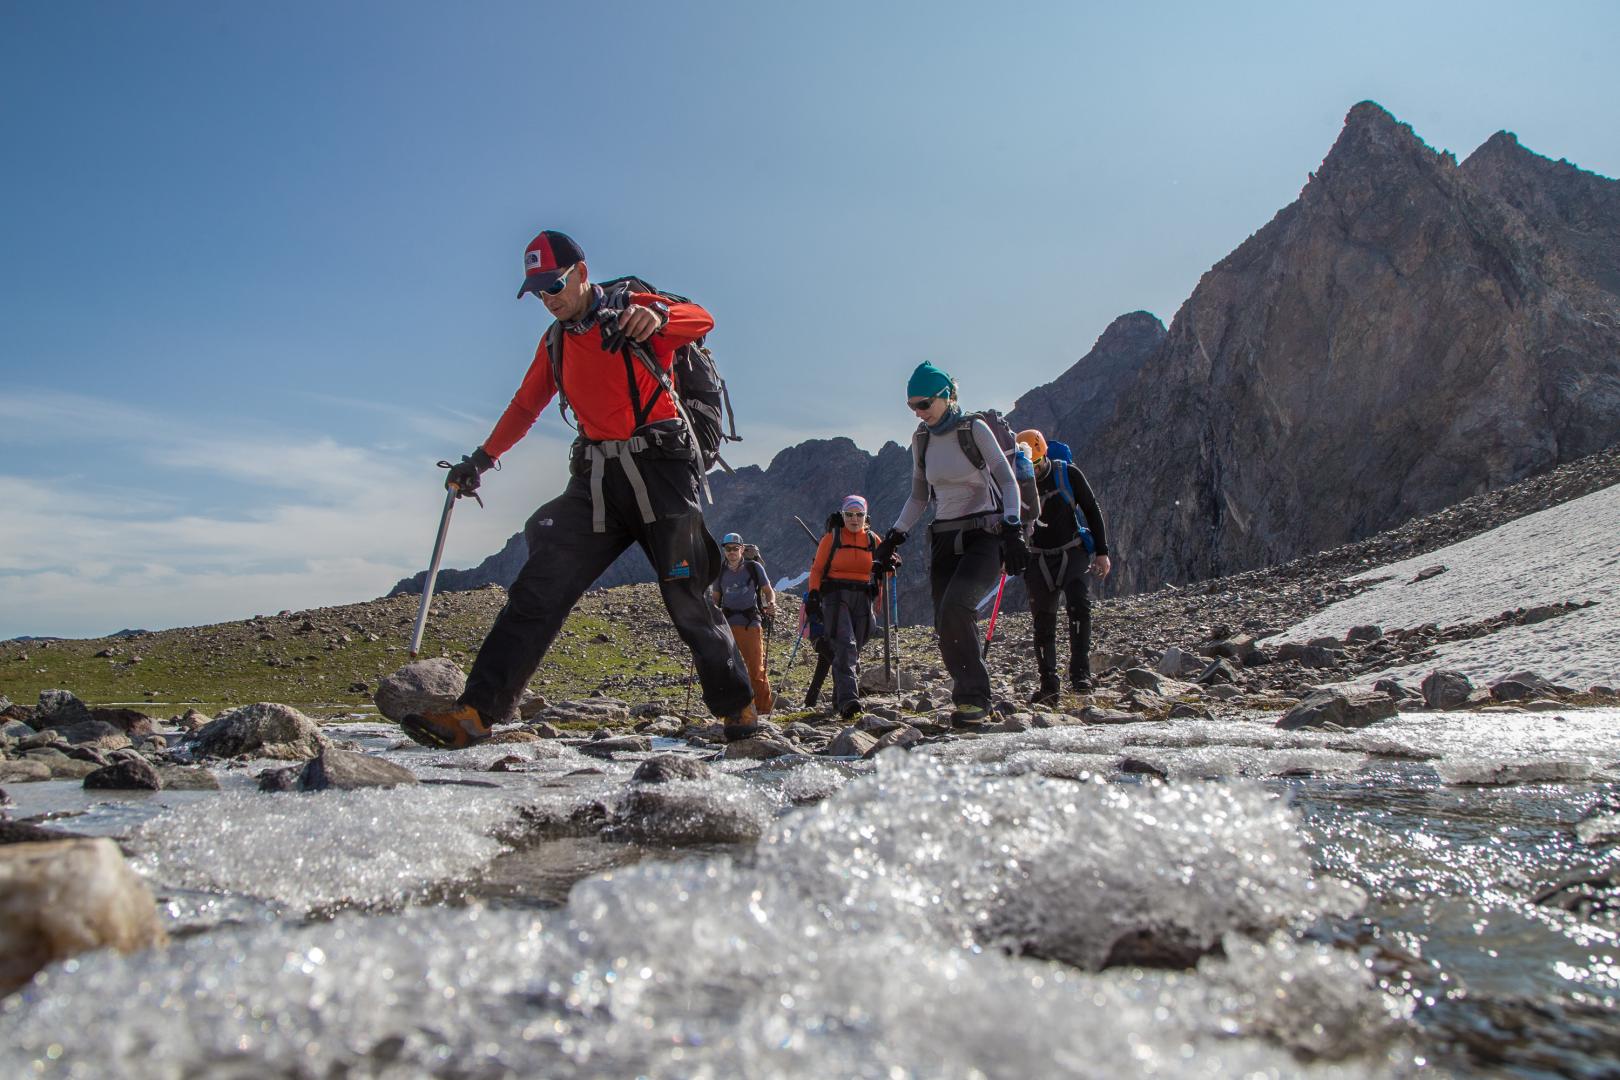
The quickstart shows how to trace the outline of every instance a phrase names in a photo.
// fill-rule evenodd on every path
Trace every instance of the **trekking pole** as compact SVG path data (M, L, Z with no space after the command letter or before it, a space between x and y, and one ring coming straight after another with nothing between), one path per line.
M981 659L987 659L998 617L1007 575L1003 570L998 586L985 640L982 651Z
M892 589L892 578L880 579L880 599L883 610L884 655L884 673L886 685L894 685L890 613L890 593Z
M819 546L820 540L811 528L798 516L794 514L793 519L805 530L813 545Z
M423 636L453 508L460 493L459 485L447 484L447 494L423 587L422 598L409 644L408 655L411 660L417 659ZM449 469L452 463L442 460L437 463L439 467ZM482 505L481 499L473 492L473 496Z
M792 669L800 646L805 638L807 627L807 612L802 607L798 627L795 633L795 640L791 650L788 662L783 674L781 693L785 696L788 692L789 681Z
M901 664L901 651L899 635L900 617L898 581L895 574L891 572L887 577L889 589L889 594L892 610L890 618L890 622L894 635L894 652L896 667Z

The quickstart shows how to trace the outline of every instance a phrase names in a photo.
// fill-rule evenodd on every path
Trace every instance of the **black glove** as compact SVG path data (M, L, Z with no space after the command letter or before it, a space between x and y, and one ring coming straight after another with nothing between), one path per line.
M818 591L811 591L806 594L805 601L805 608L808 614L808 618L814 621L821 621L823 616L822 596Z
M904 543L907 538L907 534L891 527L874 552L874 566L881 566L884 573L891 572L898 566L898 561L895 555L895 549Z
M1004 524L1001 531L1002 560L1006 573L1016 576L1022 575L1027 571L1030 557L1022 526L1015 524Z
M480 445L469 455L464 456L461 462L451 466L446 479L446 488L457 488L458 497L465 497L473 494L479 487L481 474L494 466L494 462Z

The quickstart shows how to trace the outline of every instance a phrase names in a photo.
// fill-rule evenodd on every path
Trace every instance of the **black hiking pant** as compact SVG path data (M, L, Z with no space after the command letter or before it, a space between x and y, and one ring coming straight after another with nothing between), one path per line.
M571 460L571 477L563 493L539 508L524 526L529 556L509 590L508 599L479 650L460 701L476 708L491 722L508 718L579 597L632 543L639 543L658 577L662 598L679 635L693 654L705 705L718 717L734 716L754 699L747 670L725 618L708 596L721 564L720 550L707 530L699 506L700 479L695 464L686 455L637 454L635 461L657 520L645 524L635 492L618 461L600 463L606 531L594 533L590 469L581 443L576 442Z
M823 580L822 587L824 632L832 653L830 670L834 680L834 709L841 712L847 704L859 701L859 654L869 638L872 625L872 605L870 592L864 584L844 588L838 582Z
M1024 577L1029 599L1038 673L1043 691L1058 689L1057 621L1060 600L1066 606L1069 654L1068 671L1071 685L1090 677L1091 606L1085 553L1082 549L1076 558L1073 552L1061 577L1056 577L1061 560L1057 555L1032 555L1030 568ZM1055 580L1050 583L1038 564L1044 559Z
M996 533L977 528L961 530L930 530L930 582L934 608L934 621L943 661L953 680L952 699L955 705L988 708L991 704L990 680L980 650L976 605L983 595L996 585L1002 568L1000 538Z

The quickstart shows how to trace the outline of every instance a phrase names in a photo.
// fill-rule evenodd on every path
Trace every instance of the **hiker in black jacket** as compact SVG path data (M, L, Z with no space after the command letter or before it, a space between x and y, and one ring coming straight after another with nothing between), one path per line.
M1103 515L1080 468L1050 453L1047 441L1039 430L1027 429L1016 436L1034 462L1042 509L1029 543L1030 563L1024 578L1029 597L1040 687L1033 701L1040 704L1055 704L1060 694L1056 635L1058 600L1063 599L1068 613L1070 686L1079 693L1092 689L1089 661L1091 628L1089 585L1092 575L1101 582L1111 570ZM1077 510L1085 519L1092 551L1087 551L1087 538L1079 523Z

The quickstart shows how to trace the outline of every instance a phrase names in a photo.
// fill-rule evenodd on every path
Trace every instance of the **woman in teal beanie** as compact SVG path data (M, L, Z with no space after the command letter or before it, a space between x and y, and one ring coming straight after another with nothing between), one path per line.
M892 565L892 554L933 502L936 518L929 528L931 593L942 658L953 679L953 724L969 728L984 722L991 709L991 683L978 645L977 600L996 584L1000 572L1022 574L1028 565L1028 550L1020 520L1021 508L1018 483L1011 466L989 425L979 416L962 413L954 378L926 361L913 370L907 385L907 406L921 420L912 440L913 474L911 496L877 550L876 562ZM976 465L966 449L971 442L983 464Z

